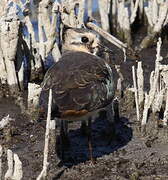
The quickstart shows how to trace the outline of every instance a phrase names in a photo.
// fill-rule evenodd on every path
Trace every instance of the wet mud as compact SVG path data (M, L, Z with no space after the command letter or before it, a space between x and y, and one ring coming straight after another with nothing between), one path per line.
M136 121L136 114L134 96L131 92L125 91L126 88L132 86L132 76L131 67L137 64L136 60L132 59L128 59L124 63L122 52L114 47L110 47L113 49L114 53L110 59L112 68L117 64L121 66L121 71L124 77L123 86L123 91L122 96L119 97L119 111L120 116L115 125L116 132L114 137L109 136L107 132L109 125L106 119L106 114L101 112L100 116L92 123L92 135L93 155L96 160L95 165L90 161L89 156L87 136L82 133L80 128L81 124L80 122L69 123L69 145L64 148L64 157L61 161L61 166L65 168L59 174L57 173L58 167L54 167L53 171L53 179L70 180L95 180L93 179L102 180L168 180L168 128L166 127L159 126L159 119L157 115L150 114L147 125L143 133L139 122ZM7 92L8 87L0 87L0 119L8 115L13 119L7 127L0 131L0 142L3 147L9 148L19 156L23 164L23 168L24 180L31 180L36 179L42 169L43 155L45 128L46 119L45 118L40 121L32 121L21 111L20 107L15 104L14 99L10 98ZM154 67L156 55L156 46L150 47L152 48L144 49L140 54L140 59L143 65L145 81L145 89L149 89L149 76ZM168 43L167 42L163 45L161 53L164 58L168 48ZM3 163L3 172L6 172L7 166L6 157L4 154ZM136 45L142 39L141 32L137 32ZM168 59L165 58L163 63L168 64Z

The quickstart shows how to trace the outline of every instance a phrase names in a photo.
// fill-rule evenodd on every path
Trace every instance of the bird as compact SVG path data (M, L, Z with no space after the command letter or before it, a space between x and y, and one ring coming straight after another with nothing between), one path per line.
M69 27L63 30L62 47L62 56L57 63L50 67L46 73L43 81L41 85L42 89L41 96L41 107L47 110L46 101L47 103L49 89L52 89L53 96L52 103L52 115L58 119L60 119L66 122L71 121L84 121L88 120L88 125L91 130L91 120L97 113L103 109L108 109L107 114L109 120L113 125L113 113L112 102L114 98L115 89L112 69L106 61L95 54L98 52L100 42L99 37L96 33L88 29L82 28L75 28ZM90 157L93 162L91 139L91 131L90 131L88 138L90 153Z

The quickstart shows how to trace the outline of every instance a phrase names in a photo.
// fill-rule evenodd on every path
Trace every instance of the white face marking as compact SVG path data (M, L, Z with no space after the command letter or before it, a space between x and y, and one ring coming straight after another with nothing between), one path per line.
M65 50L76 51L81 51L93 54L94 55L96 55L98 49L99 43L99 36L96 35L96 34L89 31L77 32L73 29L70 29L66 31L65 36L65 41L63 45L63 49ZM82 42L82 38L84 37L88 38L89 41L87 42Z

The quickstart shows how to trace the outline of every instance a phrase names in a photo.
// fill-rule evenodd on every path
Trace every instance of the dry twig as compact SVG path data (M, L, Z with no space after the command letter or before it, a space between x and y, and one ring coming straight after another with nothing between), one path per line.
M48 159L49 145L50 129L51 114L52 98L52 91L50 88L49 94L48 109L47 117L46 128L45 139L44 152L43 167L43 168L40 174L37 178L37 180L45 179L47 176L47 169L49 164Z

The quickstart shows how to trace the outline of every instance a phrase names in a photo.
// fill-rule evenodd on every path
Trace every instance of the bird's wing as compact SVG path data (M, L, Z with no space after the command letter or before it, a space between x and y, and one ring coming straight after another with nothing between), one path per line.
M103 107L109 103L112 98L114 94L113 81L111 71L103 61L98 59L94 57L89 60L82 63L74 61L69 64L63 61L57 64L50 69L47 73L44 80L43 85L43 91L47 90L52 87L53 93L53 103L57 108L60 112L71 111L81 111L85 110L89 112L90 111L96 110ZM63 66L64 63L64 68Z

